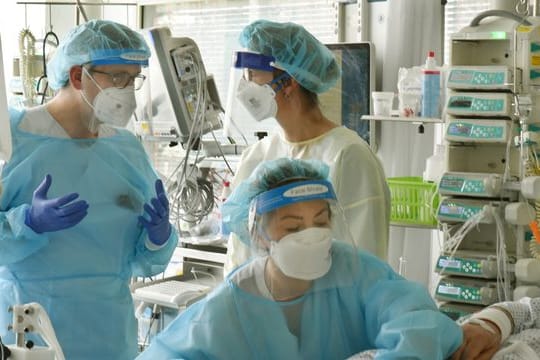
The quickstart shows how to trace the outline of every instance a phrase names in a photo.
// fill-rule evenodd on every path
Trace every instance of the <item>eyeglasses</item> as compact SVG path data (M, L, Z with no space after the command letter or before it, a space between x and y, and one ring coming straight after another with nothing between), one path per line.
M139 90L142 86L146 78L143 74L132 75L126 72L122 72L114 73L105 72L93 69L88 69L89 72L107 75L109 76L114 86L119 89L123 89L129 85L133 84L135 90Z

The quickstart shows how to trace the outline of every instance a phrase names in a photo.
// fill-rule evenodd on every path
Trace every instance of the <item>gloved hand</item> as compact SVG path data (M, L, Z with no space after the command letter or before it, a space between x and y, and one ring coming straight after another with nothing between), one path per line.
M69 228L77 224L87 215L88 203L82 200L71 202L80 196L76 193L72 193L61 197L51 199L47 199L47 193L53 180L49 174L44 179L36 189L33 194L32 204L26 213L25 220L25 224L31 228L35 233L51 232Z
M139 223L146 228L149 240L154 244L160 246L164 244L169 238L171 231L171 226L169 222L169 203L165 193L162 181L158 179L155 183L155 188L157 196L156 198L152 198L151 201L153 208L147 202L144 206L144 209L150 217L149 221L143 216L139 216Z

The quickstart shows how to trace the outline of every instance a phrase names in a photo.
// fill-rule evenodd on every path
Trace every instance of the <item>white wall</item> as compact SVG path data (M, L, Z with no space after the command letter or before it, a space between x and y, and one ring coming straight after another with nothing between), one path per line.
M424 133L418 133L418 125L385 121L379 124L379 138L377 155L381 159L387 177L412 176L422 176L426 160L433 152L437 132L434 125L424 125ZM432 258L438 256L436 232L428 229L410 228L391 226L390 233L389 256L389 263L397 272L401 257L406 260L406 277L432 288L435 275L433 271L433 262ZM387 44L387 29L390 28L396 31L396 37L402 35L397 24L389 24L390 18L395 18L395 14L390 13L391 9L387 1L368 3L369 18L368 39L374 43L376 51L377 73L376 86L377 90L397 92L397 73L398 67L410 67L414 65L421 65L424 55L420 54L423 50L418 50L417 62L409 63L415 58L415 54L408 54L400 61L402 53L396 53L395 49L386 50ZM442 36L441 43L431 43L434 49L442 49ZM421 45L407 47L408 50L418 49ZM393 107L397 108L397 97ZM394 55L394 59L387 58ZM394 46L396 41L392 39Z

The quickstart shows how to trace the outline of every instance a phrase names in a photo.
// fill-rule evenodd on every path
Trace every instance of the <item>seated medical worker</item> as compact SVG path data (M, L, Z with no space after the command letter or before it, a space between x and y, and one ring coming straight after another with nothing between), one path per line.
M47 67L49 85L58 92L48 104L27 109L10 109L13 154L2 170L3 191L0 200L0 335L5 344L15 344L14 334L7 329L13 318L8 311L9 305L36 302L42 305L49 317L66 359L82 360L86 359L131 360L137 355L137 327L129 284L131 276L148 276L163 272L177 244L177 233L169 222L169 205L163 186L137 138L123 127L129 121L135 106L134 92L142 83L141 67L146 66L150 51L141 35L125 26L110 21L92 20L75 28L66 35ZM27 338L40 345L39 338L28 334Z
M479 312L474 314L463 323L464 343L451 359L455 360L464 359L525 360L540 360L540 298L524 298L517 301L502 302L490 306Z
M460 346L462 338L461 329L456 323L439 311L426 290L421 285L405 280L379 259L335 237L336 233L344 234L345 220L328 177L330 168L318 161L281 158L261 163L250 176L233 191L223 207L223 218L246 244L253 246L254 258L233 272L205 298L189 307L152 341L151 346L136 359L344 359L367 349L377 349L376 359L446 359Z

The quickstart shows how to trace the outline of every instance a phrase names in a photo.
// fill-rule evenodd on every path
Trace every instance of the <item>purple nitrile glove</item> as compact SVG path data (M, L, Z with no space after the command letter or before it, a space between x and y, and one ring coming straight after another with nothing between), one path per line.
M150 216L150 220L147 220L143 215L139 216L139 223L146 228L149 240L154 244L160 246L164 244L168 239L171 233L171 226L169 222L169 204L163 185L162 181L158 179L155 183L155 188L157 197L151 199L152 207L147 202L144 206L145 212Z
M32 203L25 216L25 224L37 233L52 232L69 228L77 224L87 215L87 211L89 206L87 202L83 200L73 201L79 197L79 194L74 193L51 199L47 199L47 193L52 183L52 179L51 175L47 175L33 193Z

